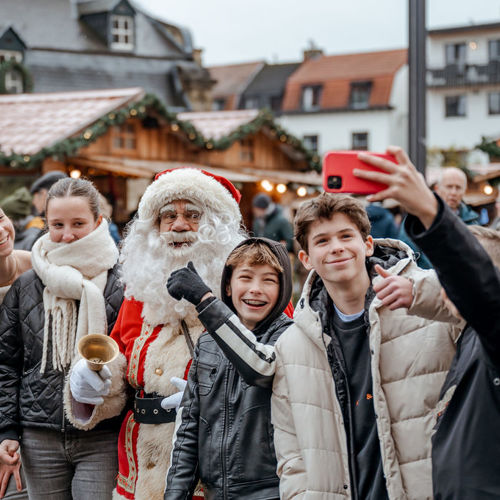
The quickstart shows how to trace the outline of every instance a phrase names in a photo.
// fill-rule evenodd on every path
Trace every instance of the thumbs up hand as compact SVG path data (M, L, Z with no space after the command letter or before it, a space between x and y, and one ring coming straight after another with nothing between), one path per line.
M380 265L376 264L375 269L382 279L377 279L377 280L373 287L377 297L389 310L394 310L400 308L409 308L414 300L413 291L413 282L410 280L401 276L395 275L384 269Z

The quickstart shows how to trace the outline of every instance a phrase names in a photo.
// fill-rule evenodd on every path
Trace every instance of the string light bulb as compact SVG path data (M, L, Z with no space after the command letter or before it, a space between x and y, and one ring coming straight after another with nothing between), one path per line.
M276 188L277 192L281 194L285 193L287 190L287 186L284 184L281 183L276 186Z
M81 171L77 169L72 169L70 173L70 177L76 179L80 178L81 174Z
M303 197L306 196L307 192L307 190L305 186L300 186L297 190L297 194L299 197Z
M273 190L274 186L269 180L265 179L260 182L261 187L265 190L265 191L270 192Z
M488 184L484 186L483 189L484 194L489 195L491 195L493 192L493 187L490 185Z

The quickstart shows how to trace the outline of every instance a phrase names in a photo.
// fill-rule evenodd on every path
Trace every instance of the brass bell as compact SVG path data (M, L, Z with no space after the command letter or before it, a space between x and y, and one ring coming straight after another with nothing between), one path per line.
M119 353L119 348L117 343L113 339L106 335L100 334L88 334L80 339L78 343L78 351L83 358L86 359L88 367L94 371L100 371L104 365L116 359Z

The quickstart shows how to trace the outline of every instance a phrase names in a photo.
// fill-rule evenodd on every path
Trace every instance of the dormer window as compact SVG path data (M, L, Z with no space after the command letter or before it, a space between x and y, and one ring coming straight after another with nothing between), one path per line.
M320 109L320 102L322 86L318 85L313 86L306 86L302 88L302 100L301 98L302 109L306 111L312 111Z
M12 60L21 63L23 59L23 55L21 52L8 50L1 50L0 48L0 63L5 61L9 61Z
M349 107L352 109L365 109L369 108L370 100L371 89L372 85L371 82L352 82L350 92Z
M134 22L133 17L120 15L111 15L111 48L119 50L133 50L134 46Z

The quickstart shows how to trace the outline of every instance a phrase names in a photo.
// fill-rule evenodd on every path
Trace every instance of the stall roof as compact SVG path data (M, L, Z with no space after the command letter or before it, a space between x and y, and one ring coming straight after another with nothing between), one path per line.
M4 154L9 155L14 153L26 155L34 154L84 129L107 113L126 104L131 101L140 99L144 95L144 91L140 88L68 92L13 95L6 95L0 96L0 149Z

